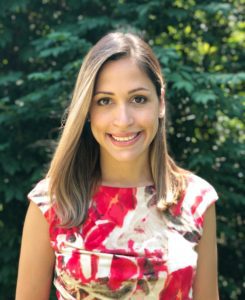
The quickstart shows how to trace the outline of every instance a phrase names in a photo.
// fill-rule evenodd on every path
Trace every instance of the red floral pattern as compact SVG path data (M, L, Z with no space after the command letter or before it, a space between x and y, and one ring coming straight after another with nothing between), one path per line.
M41 181L29 194L29 199L33 201L39 206L50 226L50 240L56 255L56 261L54 281L57 291L57 299L61 300L76 299L131 299L192 300L192 285L195 274L197 255L195 248L202 234L203 216L208 206L217 199L217 195L213 188L204 180L196 176L192 175L189 180L188 188L183 194L178 203L167 212L161 213L156 208L155 187L120 188L100 186L91 201L86 221L83 225L67 229L58 227L59 223L54 209L50 204L47 192L48 188L48 179Z

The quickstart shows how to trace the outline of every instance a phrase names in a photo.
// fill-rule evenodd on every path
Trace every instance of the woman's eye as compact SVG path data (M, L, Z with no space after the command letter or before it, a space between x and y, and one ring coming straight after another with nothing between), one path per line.
M109 98L101 98L103 99L99 99L97 102L98 105L103 106L107 105L111 103L111 99Z
M136 96L133 98L133 102L134 102L138 104L143 104L147 101L146 97L142 96Z

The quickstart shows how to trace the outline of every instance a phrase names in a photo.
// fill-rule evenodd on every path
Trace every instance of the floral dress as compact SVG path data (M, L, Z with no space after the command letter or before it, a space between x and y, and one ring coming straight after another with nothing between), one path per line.
M218 197L212 186L204 180L195 175L191 175L186 189L178 203L165 212L160 212L156 206L156 192L154 186L150 186L131 188L121 188L105 186L100 186L91 200L86 220L81 226L74 227L67 229L58 227L59 222L54 209L50 204L47 192L48 188L48 179L41 180L29 194L28 198L37 204L49 223L50 241L56 257L54 280L58 300L75 300L82 299L91 300L124 299L134 299L188 300L192 299L192 288L197 262L197 253L195 249L202 235L203 227L203 217L206 210Z

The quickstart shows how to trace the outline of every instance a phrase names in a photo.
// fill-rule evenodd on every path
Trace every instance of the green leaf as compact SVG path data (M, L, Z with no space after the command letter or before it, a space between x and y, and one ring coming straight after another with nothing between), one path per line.
M212 2L214 3L211 3L203 5L198 5L197 7L204 11L205 11L211 14L214 14L218 12L224 12L222 13L227 14L231 11L232 7L232 4L226 3L218 3Z
M61 72L57 71L54 72L48 71L44 72L37 72L29 74L27 78L29 79L27 80L39 80L43 81L58 80L61 78Z
M182 79L182 80L177 81L173 84L173 88L175 88L177 90L183 90L190 94L191 94L194 89L194 87L192 83L188 81Z
M9 84L14 82L15 84L17 81L17 80L21 79L22 75L23 75L22 72L17 72L11 71L6 74L1 73L0 76L0 86L7 86Z
M217 97L212 91L203 90L199 90L201 91L195 92L192 94L192 98L194 102L199 103L205 104L209 102L210 101L216 101Z

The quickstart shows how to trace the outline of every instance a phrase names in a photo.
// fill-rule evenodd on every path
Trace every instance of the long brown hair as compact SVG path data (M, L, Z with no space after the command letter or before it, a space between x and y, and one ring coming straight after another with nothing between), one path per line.
M156 89L157 95L161 98L161 91L164 87L164 82L159 63L152 51L149 45L136 35L129 33L114 32L108 34L98 41L95 45L88 53L84 60L77 78L72 100L68 110L67 118L57 147L50 166L47 176L50 180L49 187L50 196L56 207L58 216L62 225L67 227L76 226L84 222L86 217L89 204L92 195L101 178L99 155L99 146L92 135L89 124L87 121L91 102L98 73L106 62L124 57L131 57L137 64L149 77L152 81ZM165 118L160 118L157 133L151 145L150 154L151 170L157 194L158 203L158 207L163 210L177 202L179 196L185 185L185 171L177 166L168 154L166 138Z

